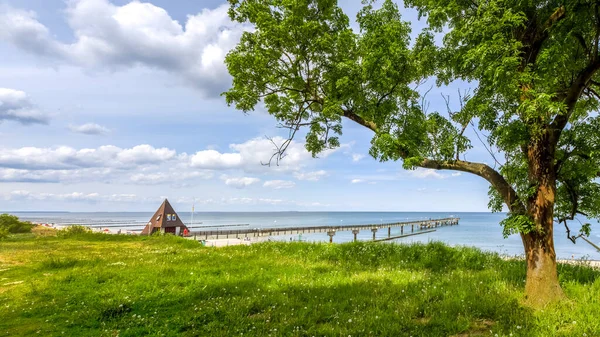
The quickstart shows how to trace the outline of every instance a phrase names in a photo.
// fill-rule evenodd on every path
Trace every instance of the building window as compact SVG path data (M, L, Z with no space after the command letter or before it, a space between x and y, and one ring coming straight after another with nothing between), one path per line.
M171 214L167 214L167 221L171 221Z
M176 221L176 214L172 214L172 221Z

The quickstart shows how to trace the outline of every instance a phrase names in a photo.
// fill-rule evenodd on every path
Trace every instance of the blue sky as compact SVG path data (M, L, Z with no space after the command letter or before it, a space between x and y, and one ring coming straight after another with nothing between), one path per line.
M229 21L226 2L213 0L147 1L141 2L97 0L10 0L0 4L0 210L151 211L167 196L178 210L189 210L195 199L196 211L366 210L387 211L487 211L487 182L475 176L430 170L404 171L399 162L380 163L367 155L372 132L345 120L341 147L314 159L304 150L302 138L298 138L280 167L262 166L274 149L266 138L286 136L270 116L260 110L248 115L227 106L219 95L231 82L221 60L246 27ZM430 94L430 111L446 111L441 94L456 96L457 89L469 88L468 84L458 83L448 87L434 89ZM475 138L466 159L487 162L492 160ZM360 1L346 1L341 5L352 19L359 8ZM406 11L403 17L420 27L414 12Z

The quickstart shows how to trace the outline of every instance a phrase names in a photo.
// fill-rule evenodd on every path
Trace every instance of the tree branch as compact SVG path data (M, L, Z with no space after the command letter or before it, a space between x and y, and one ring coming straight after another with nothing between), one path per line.
M374 122L365 120L361 116L357 115L354 111L350 110L343 110L343 116L377 133L378 131L378 127Z
M506 181L502 175L487 165L485 164L458 160L450 161L441 161L426 159L417 166L439 170L454 170L474 174L487 180L500 194L511 212L520 213L525 213L525 207L519 200L515 191L510 184Z
M594 90L590 87L587 88L588 92L588 94L591 98L593 96L600 100L600 94Z
M439 170L451 170L460 171L477 175L485 179L500 193L511 212L525 214L525 206L519 200L515 191L509 183L504 178L501 174L485 164L458 160L448 161L440 161L428 159L424 159L418 166L423 168L427 168ZM375 122L367 121L350 110L345 110L343 115L357 123L377 132L378 128ZM405 158L408 155L405 153L401 153L401 157Z
M550 34L549 35L550 28L565 17L565 7L561 5L559 8L557 8L544 24L540 32L536 27L530 34L526 34L526 41L524 41L526 46L524 60L522 67L525 68L527 64L534 64L536 61L539 53L544 42L546 41Z
M574 236L573 236L569 233L571 232L569 226L568 228L567 219L562 219L562 221L564 224L566 231L567 238L575 244L578 237Z
M563 114L558 114L550 124L551 130L554 130L556 136L554 141L558 141L560 134L566 125L574 109L576 104L584 90L588 86L591 79L600 68L600 59L597 59L587 65L579 74L564 96L560 97L567 107L567 111Z
M578 32L574 32L573 35L577 40L582 47L585 52L589 57L591 53L591 51L588 47L583 36Z

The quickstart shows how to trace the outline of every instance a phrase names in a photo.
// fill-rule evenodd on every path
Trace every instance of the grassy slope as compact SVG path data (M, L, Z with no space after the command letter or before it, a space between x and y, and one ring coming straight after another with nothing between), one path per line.
M538 313L520 306L524 279L523 261L503 261L498 256L467 248L453 249L438 243L412 246L366 243L336 245L292 243L271 243L215 249L202 247L194 242L172 237L147 238L101 235L87 235L69 238L23 236L0 244L0 335L87 336L198 336L324 336L446 336L453 335L544 336L600 336L600 287L599 272L577 266L561 266L561 283L571 300Z

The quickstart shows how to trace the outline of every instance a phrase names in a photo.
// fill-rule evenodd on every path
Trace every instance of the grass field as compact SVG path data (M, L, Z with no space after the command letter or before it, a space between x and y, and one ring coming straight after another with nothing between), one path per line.
M90 234L56 237L29 234L15 236L0 243L0 336L365 336L600 336L600 272L581 266L560 266L561 283L570 300L539 311L534 311L521 305L525 274L524 262L504 259L470 248L450 248L442 244L404 245L369 243L336 244L270 243L222 248L205 248L195 242L174 237L142 237Z

